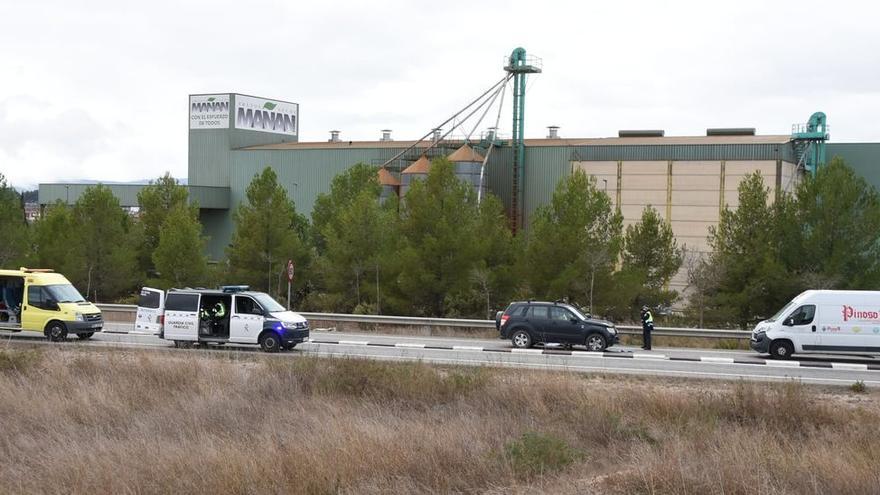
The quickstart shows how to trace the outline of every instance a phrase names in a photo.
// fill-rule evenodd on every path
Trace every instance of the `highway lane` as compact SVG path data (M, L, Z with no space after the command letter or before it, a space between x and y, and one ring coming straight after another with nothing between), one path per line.
M475 365L597 373L608 375L621 374L772 381L797 379L805 383L849 385L860 379L868 386L880 386L880 364L874 365L872 361L812 358L789 361L765 360L753 352L697 349L658 349L650 353L628 346L613 347L603 354L576 350L569 351L553 346L524 350L513 349L508 341L477 339L406 336L332 332L312 330L312 342L302 344L291 353L285 353L280 357L305 354L329 357L350 357L402 361L418 361L444 364ZM98 333L89 342L71 338L67 344L49 344L39 333L22 332L17 334L0 333L0 345L20 343L37 343L47 345L73 345L93 347L116 347L150 349L172 349L171 344L154 336L119 333ZM257 352L256 346L226 344L223 348L229 351ZM179 352L206 352L199 348Z

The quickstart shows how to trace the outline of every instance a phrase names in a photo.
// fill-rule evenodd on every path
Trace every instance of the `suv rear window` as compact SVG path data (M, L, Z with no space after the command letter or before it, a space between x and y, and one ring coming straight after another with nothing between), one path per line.
M166 299L166 311L188 311L193 312L197 311L198 305L198 294L184 294L170 293Z
M159 308L160 302L160 295L157 291L152 291L142 290L139 297L138 302L138 307L150 308L154 309Z

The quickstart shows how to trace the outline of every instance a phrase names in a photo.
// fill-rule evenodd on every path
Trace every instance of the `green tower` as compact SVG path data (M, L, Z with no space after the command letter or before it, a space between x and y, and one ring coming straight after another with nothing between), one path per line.
M524 128L524 112L527 74L541 72L541 60L535 57L527 57L525 49L520 47L514 50L508 60L505 70L510 73L514 81L512 146L514 150L514 158L512 172L513 185L512 189L511 218L511 226L515 234L522 224L524 169L525 165Z

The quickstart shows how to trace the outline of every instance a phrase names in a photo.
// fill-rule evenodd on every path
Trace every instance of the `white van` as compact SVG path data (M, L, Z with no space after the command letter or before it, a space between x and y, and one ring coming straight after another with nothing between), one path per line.
M309 338L309 326L307 320L299 314L287 310L267 294L248 290L241 285L219 290L189 289L164 291L150 288L142 289L134 332L155 334L164 339L173 341L176 347L191 347L194 343L209 344L223 344L228 343L259 344L266 353L291 349Z
M757 324L752 334L750 345L752 349L761 353L767 353L776 358L788 358L795 353L840 353L851 354L880 353L880 291L807 290L796 297L772 317Z

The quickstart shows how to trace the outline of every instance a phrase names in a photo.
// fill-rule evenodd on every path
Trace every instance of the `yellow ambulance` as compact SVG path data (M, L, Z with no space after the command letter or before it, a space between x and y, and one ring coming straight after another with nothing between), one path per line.
M70 333L83 340L91 338L95 332L100 332L104 326L101 311L93 304L85 300L73 285L62 275L46 269L30 269L22 267L18 270L0 270L0 330L16 331L33 331L42 332L51 341L65 340Z

